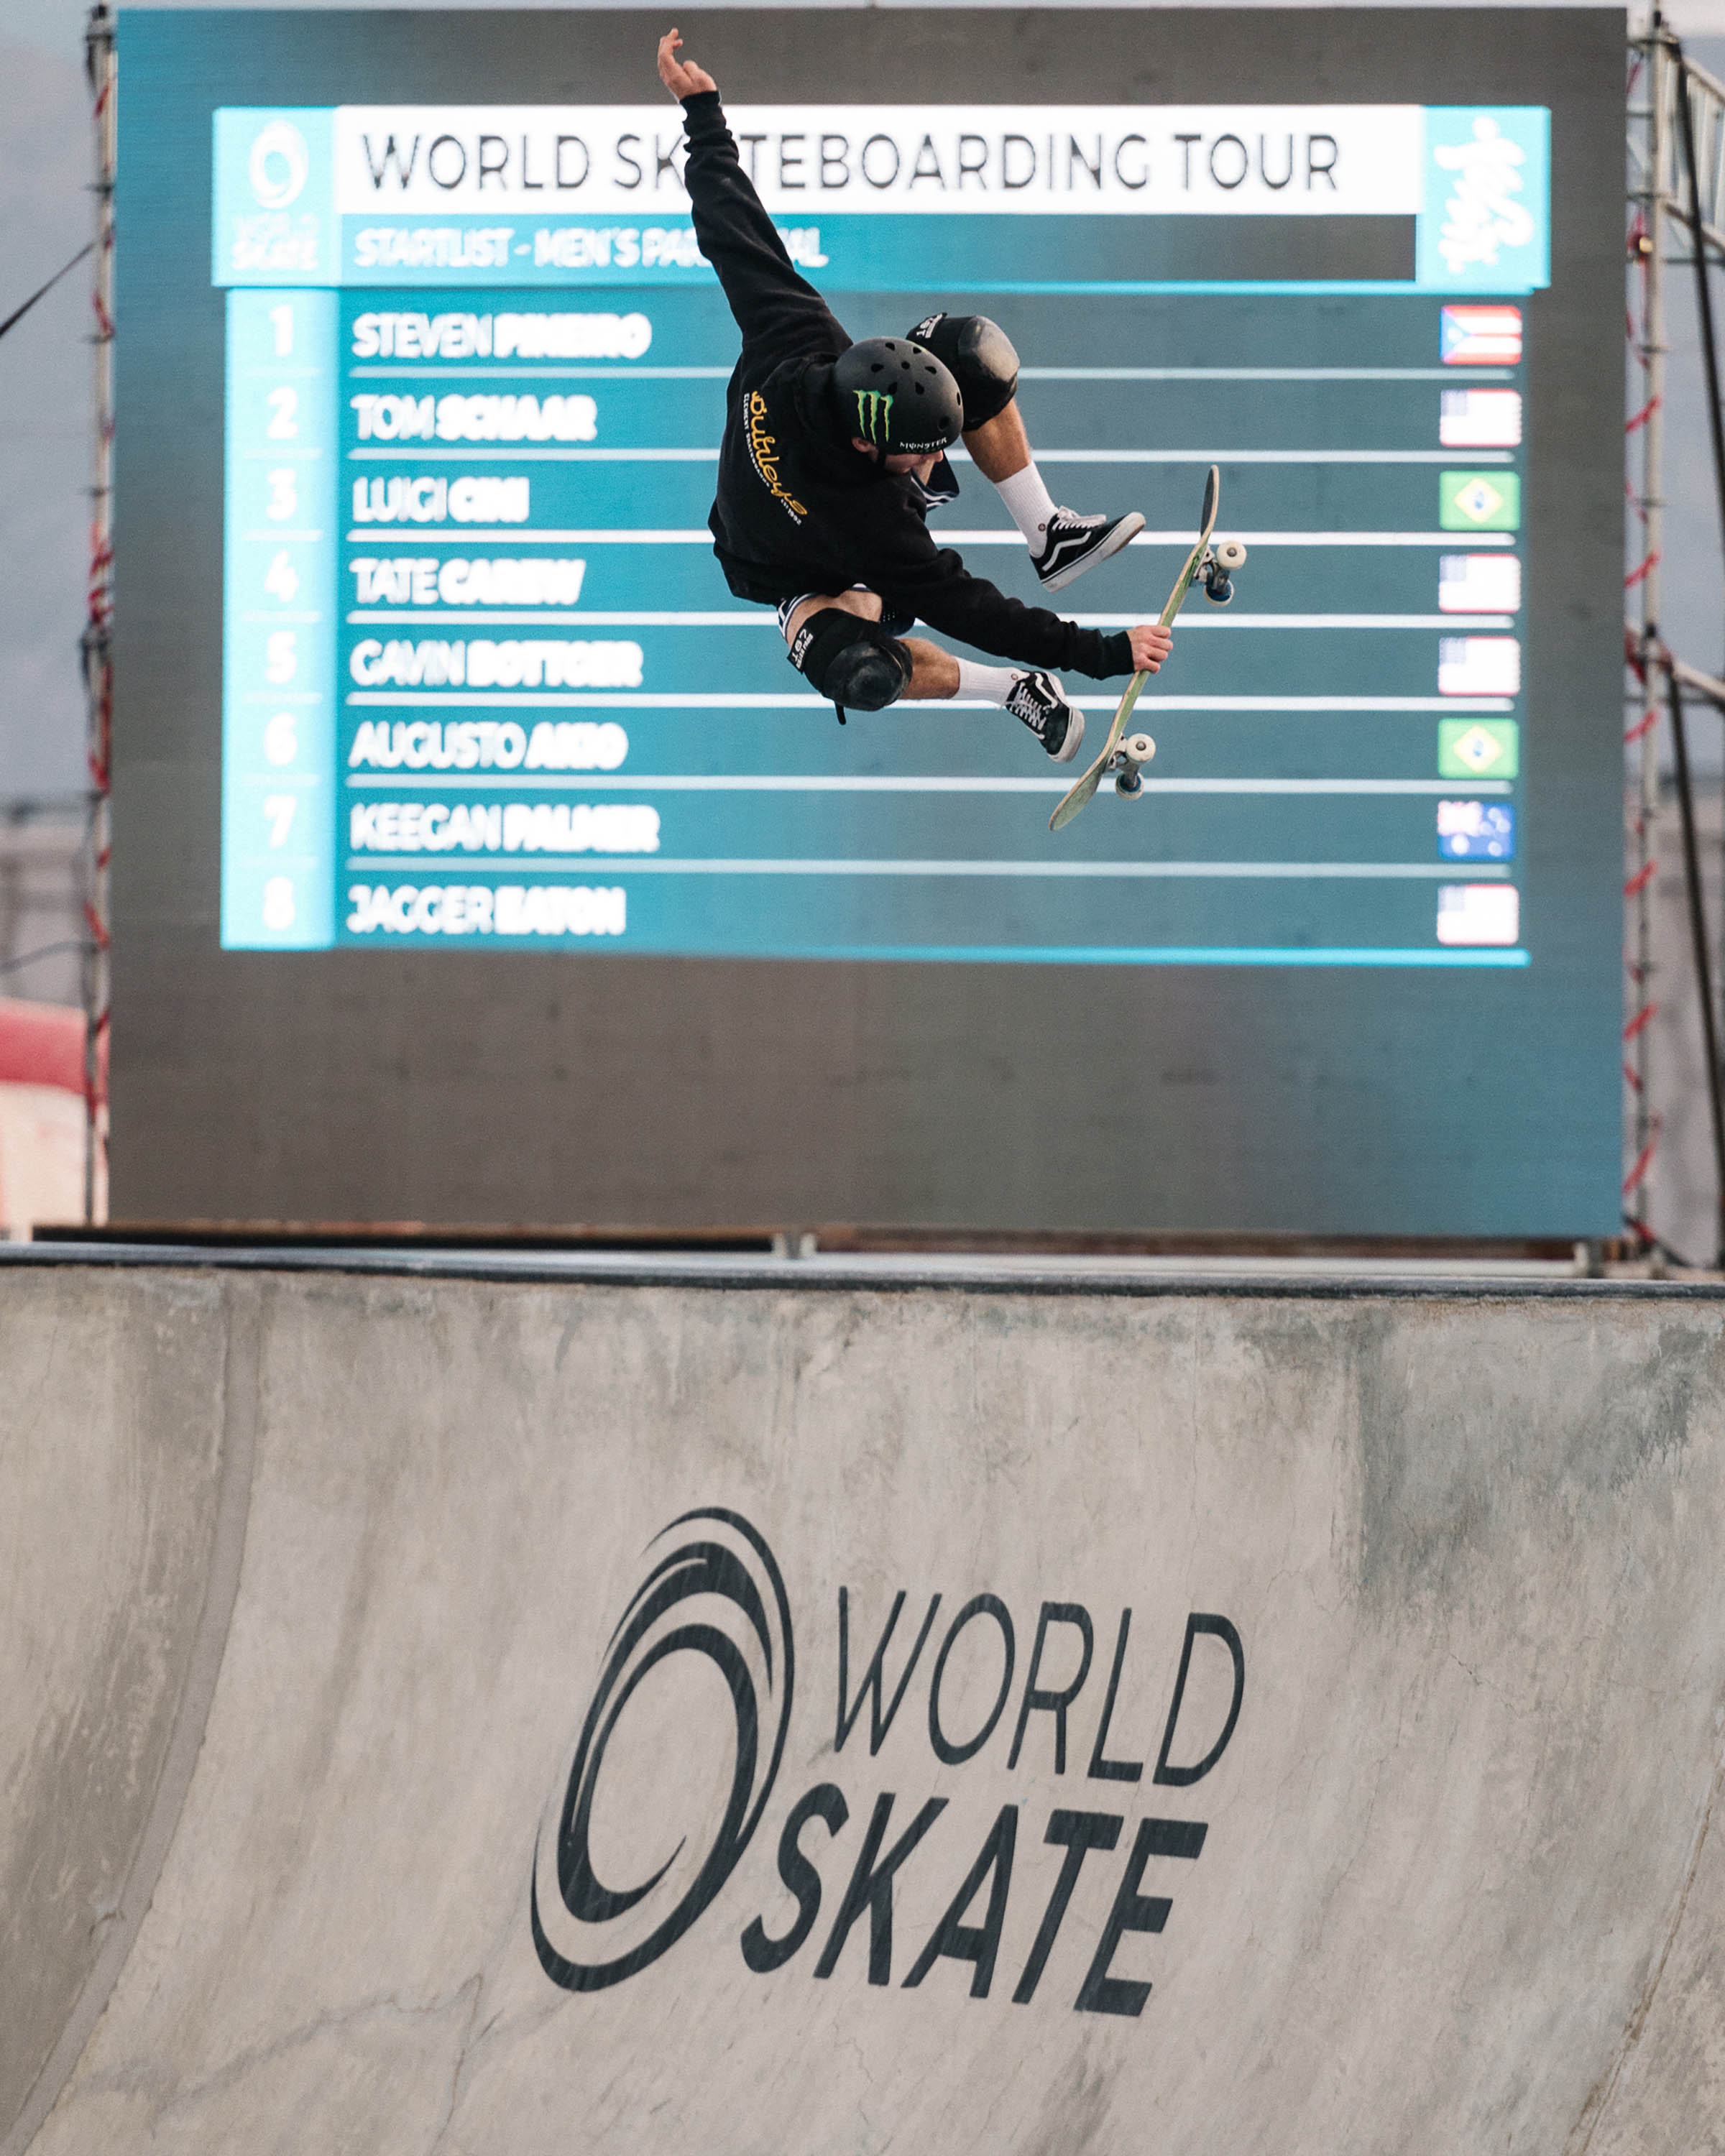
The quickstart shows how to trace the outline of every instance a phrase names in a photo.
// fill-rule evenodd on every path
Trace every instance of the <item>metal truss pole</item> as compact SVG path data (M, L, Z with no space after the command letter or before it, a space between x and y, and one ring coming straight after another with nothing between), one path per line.
M1676 674L1668 670L1669 699L1683 826L1686 874L1714 1145L1716 1198L1712 1264L1725 1270L1725 1075L1719 1064L1718 1036L1699 870L1681 687ZM1722 411L1720 369L1712 300L1710 248L1703 207L1695 82L1679 46L1676 69L1677 106L1687 184L1686 206L1705 373L1709 424L1722 544L1725 546L1725 411ZM1717 134L1717 106L1707 114Z
M1683 708L1686 690L1725 713L1725 683L1677 659L1660 634L1666 341L1665 270L1668 265L1692 270L1706 374L1715 482L1725 540L1725 417L1708 264L1725 256L1725 83L1689 61L1656 3L1646 31L1633 41L1629 137L1631 264L1640 282L1630 307L1630 341L1641 371L1640 407L1627 422L1628 435L1640 434L1639 459L1630 456L1626 490L1640 525L1641 559L1625 578L1626 593L1639 589L1640 622L1626 606L1625 655L1640 690L1626 741L1638 748L1626 804L1632 866L1624 888L1633 908L1626 921L1625 968L1635 990L1625 1029L1625 1077L1630 1091L1633 1157L1624 1185L1625 1217L1645 1247L1660 1248L1648 1228L1647 1173L1661 1132L1651 1094L1651 1024L1656 1013L1653 913L1660 777L1656 735L1663 670L1682 818L1686 878L1720 1195L1716 1260L1725 1266L1725 1081L1707 949Z
M1648 34L1640 44L1645 69L1647 138L1638 202L1641 215L1638 245L1643 284L1637 353L1642 367L1645 413L1640 427L1640 480L1636 505L1641 516L1645 552L1639 574L1640 669L1651 700L1657 660L1663 510L1662 470L1666 346L1664 299L1665 212L1672 147L1669 122L1675 64L1667 32L1656 8ZM1659 786L1657 728L1645 720L1640 730L1631 824L1635 864L1626 884L1632 900L1630 966L1637 1007L1628 1024L1632 1105L1631 1167L1625 1193L1629 1216L1641 1240L1647 1240L1648 1167L1656 1133L1651 1092L1655 892Z
M85 1032L85 1117L84 1210L86 1224L95 1224L105 1193L105 1110L104 1068L110 1007L109 881L111 838L110 787L111 759L113 559L112 528L114 418L115 260L114 198L116 143L116 68L114 12L100 0L91 9L86 26L86 70L92 98L95 137L94 417L90 561L86 620L80 641L87 711L87 754L90 792L83 860L83 895L86 934L82 972Z

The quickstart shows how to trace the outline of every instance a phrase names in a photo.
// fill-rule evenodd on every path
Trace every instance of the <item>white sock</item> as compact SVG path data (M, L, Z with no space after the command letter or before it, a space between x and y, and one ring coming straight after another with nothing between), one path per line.
M961 658L957 660L959 677L956 696L983 699L1004 708L1006 698L1019 672L1024 670L987 666Z
M995 484L999 494L1033 553L1042 552L1045 542L1047 525L1056 510L1033 459L1024 470Z

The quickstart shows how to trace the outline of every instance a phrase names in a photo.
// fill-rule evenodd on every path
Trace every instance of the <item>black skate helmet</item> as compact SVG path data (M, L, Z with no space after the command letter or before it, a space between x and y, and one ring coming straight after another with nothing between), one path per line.
M963 423L963 398L957 381L945 364L927 349L903 338L870 338L854 343L835 362L834 386L849 433L882 454L924 455L938 453L960 437Z

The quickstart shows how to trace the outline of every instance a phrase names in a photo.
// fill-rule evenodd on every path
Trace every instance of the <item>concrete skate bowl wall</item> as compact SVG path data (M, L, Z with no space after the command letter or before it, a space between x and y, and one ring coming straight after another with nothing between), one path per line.
M13 2152L567 2152L1175 2151L1591 2150L1725 2148L1725 1866L1713 1819L1724 1702L1725 1349L1719 1300L1582 1289L1548 1296L866 1285L834 1269L708 1284L24 1262L7 1265L0 1301L1 1772L0 2148Z

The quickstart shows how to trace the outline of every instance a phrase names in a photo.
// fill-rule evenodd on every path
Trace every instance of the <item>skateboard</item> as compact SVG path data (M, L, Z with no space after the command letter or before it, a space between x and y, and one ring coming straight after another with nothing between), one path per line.
M1101 752L1057 804L1049 821L1051 832L1060 829L1076 818L1094 796L1105 774L1114 773L1116 793L1127 799L1142 798L1142 767L1155 756L1155 742L1147 732L1126 736L1124 731L1149 675L1141 670L1133 675L1119 703ZM1247 549L1237 540L1211 543L1219 504L1219 469L1212 465L1206 479L1199 538L1189 553L1159 618L1162 627L1172 625L1195 578L1202 578L1207 598L1217 605L1229 604L1233 598L1232 573L1245 564Z

